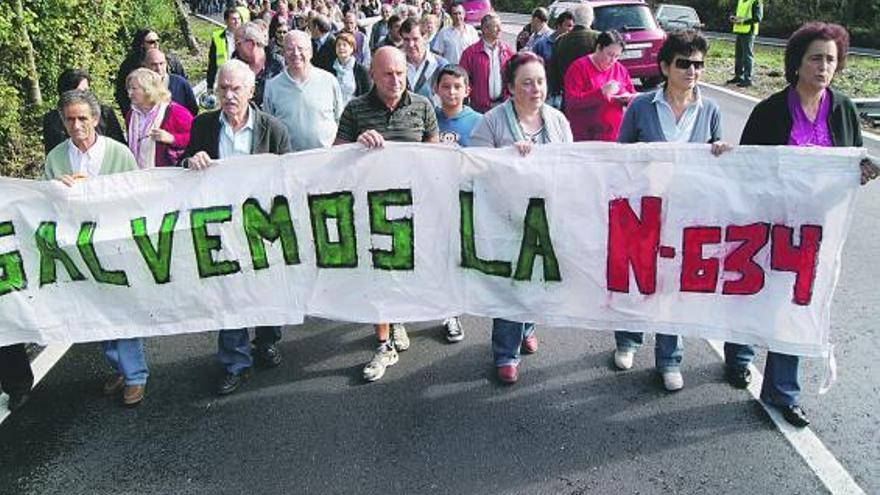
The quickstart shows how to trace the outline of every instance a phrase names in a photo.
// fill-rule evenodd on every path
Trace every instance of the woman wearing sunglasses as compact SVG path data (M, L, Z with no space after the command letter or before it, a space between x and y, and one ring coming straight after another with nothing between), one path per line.
M665 83L658 90L642 94L634 99L625 114L618 137L619 143L654 142L699 143L712 143L711 153L716 156L730 149L729 145L721 141L721 118L719 108L715 102L702 96L697 85L704 68L704 58L708 50L707 40L695 30L671 32L659 51L658 61ZM680 369L683 352L682 339L676 335L656 334L655 365L662 377L664 386L669 391L681 390L684 384ZM626 370L632 367L635 352L643 342L643 333L617 331L615 335L616 347L614 361L617 369Z

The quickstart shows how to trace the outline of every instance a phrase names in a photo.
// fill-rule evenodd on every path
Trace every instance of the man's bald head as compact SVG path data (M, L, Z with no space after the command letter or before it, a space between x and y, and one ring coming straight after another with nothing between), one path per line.
M371 64L372 67L379 67L383 70L387 69L390 66L402 66L405 71L406 67L406 61L405 56L402 51L395 47L385 46L377 49L373 56Z
M396 105L406 90L407 65L405 55L398 48L386 46L378 49L373 56L370 69L370 74L375 86L378 96L389 106Z

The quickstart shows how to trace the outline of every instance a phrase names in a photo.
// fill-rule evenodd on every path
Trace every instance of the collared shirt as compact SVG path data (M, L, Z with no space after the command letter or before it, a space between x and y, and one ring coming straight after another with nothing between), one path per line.
M489 59L489 81L488 79L489 96L492 101L498 100L501 97L503 88L502 83L501 68L500 51L500 47L497 41L494 47L491 47L483 40L483 48Z
M458 64L460 60L462 52L469 46L475 43L479 40L479 36L475 28L467 24L463 24L461 31L452 26L441 29L435 38L432 44L432 49L453 64Z
M263 110L280 120L287 128L293 151L299 151L331 147L337 132L337 122L344 108L343 97L340 86L333 74L313 66L308 72L306 79L300 83L292 78L287 70L283 71L267 84Z
M542 29L538 31L531 34L525 46L526 49L529 50L534 51L534 47L540 40L553 34L555 31L545 24Z
M796 90L792 89L787 94L787 104L789 112L792 117L792 126L787 145L797 146L820 146L827 147L834 146L828 124L828 117L831 107L831 99L827 89L823 91L816 115L815 120L811 121L804 111L798 94Z
M316 54L324 45L325 44L332 33L328 32L329 33L326 33L320 37L315 39L314 44L314 50Z
M699 87L694 87L694 101L689 104L679 119L677 121L671 106L665 96L665 92L663 88L658 89L655 94L653 100L666 142L672 142L685 143L690 141L699 112L703 105Z
M545 67L549 67L554 47L558 38L557 33L554 33L536 40L532 47L532 51L543 58L545 63Z
M227 51L226 50L227 55L227 59L230 58L235 51L236 50L236 46L234 32L229 31L229 29L225 29L225 36Z
M433 74L439 69L448 64L445 59L439 58L427 50L425 56L421 63L416 66L407 63L407 77L409 89L414 92L430 99L434 100L433 82ZM432 101L435 105L438 102Z
M355 142L360 134L367 130L377 130L387 141L412 142L422 142L438 134L438 125L434 108L428 99L409 91L405 92L395 108L390 111L380 99L374 87L369 93L353 99L346 107L341 117L337 133L337 139L347 142Z
M248 108L248 117L244 126L237 131L234 131L222 111L220 115L221 128L219 137L218 150L219 159L251 154L254 136L254 113L251 108Z
M75 145L71 139L68 139L68 156L72 174L80 173L88 177L100 175L102 165L106 149L106 138L98 134L95 143L87 150L83 152Z

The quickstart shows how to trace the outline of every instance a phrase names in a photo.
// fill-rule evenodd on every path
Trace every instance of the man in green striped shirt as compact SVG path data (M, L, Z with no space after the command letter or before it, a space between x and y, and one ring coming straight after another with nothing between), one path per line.
M368 149L383 148L385 141L439 143L439 133L436 115L431 102L426 98L407 90L407 66L404 54L395 47L381 47L375 53L371 64L370 73L374 87L369 93L351 100L342 113L334 145L359 142ZM377 323L374 329L379 344L373 358L366 366L363 373L364 379L371 382L378 380L383 376L387 367L396 364L399 358L397 352L409 349L409 339L402 323Z

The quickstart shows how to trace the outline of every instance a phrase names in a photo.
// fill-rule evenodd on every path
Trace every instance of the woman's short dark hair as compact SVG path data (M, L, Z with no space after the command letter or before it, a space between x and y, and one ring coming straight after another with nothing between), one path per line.
M707 39L698 31L691 29L671 31L661 47L658 54L658 66L662 61L670 65L676 56L683 56L688 57L696 53L707 54L709 46Z
M529 63L538 63L544 68L544 62L543 58L530 51L521 51L523 52L518 52L509 59L503 69L504 84L513 85L517 71L523 66Z
M597 38L596 44L597 46L597 51L609 46L616 44L625 49L626 42L621 34L617 30L602 31Z
M433 86L437 87L440 81L443 76L450 76L462 79L465 85L469 85L469 76L467 71L459 65L455 64L449 64L436 71L433 82Z
M810 22L803 25L791 35L786 45L784 59L786 80L791 84L796 84L798 79L798 72L804 56L810 44L817 40L834 41L837 49L837 62L836 73L845 67L846 56L849 48L849 35L845 28L838 24L819 22Z
M91 79L89 73L83 69L71 68L67 68L61 74L57 82L57 89L59 97L63 93L78 88L83 79L91 83Z

